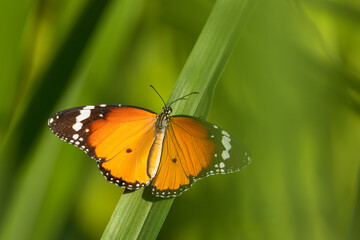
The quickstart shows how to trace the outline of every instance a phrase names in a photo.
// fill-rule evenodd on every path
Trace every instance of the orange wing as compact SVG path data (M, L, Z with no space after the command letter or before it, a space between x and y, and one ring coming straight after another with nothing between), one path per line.
M149 184L151 179L147 173L147 160L150 148L153 141L155 129L156 114L148 110L131 106L107 105L95 105L70 109L57 113L49 119L49 125L52 131L58 136L64 140L82 149L93 158L97 160L99 168L108 181L129 189L138 189Z
M210 137L206 127L201 122L189 117L172 117L169 124L165 137L162 156L158 171L153 181L153 194L157 196L168 197L181 195L182 191L187 190L194 181L195 177L199 175L202 170L209 167L215 151L215 146L214 142L210 140Z
M239 142L231 137L229 133L213 124L197 118L183 115L179 116L170 117L170 122L165 137L162 156L158 170L153 180L153 195L163 197L176 197L189 188L195 181L208 176L216 174L225 174L238 171L249 164L251 159L245 147Z

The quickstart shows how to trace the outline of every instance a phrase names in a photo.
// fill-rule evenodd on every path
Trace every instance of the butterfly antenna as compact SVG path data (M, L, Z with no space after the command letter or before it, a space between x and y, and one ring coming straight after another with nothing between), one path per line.
M155 86L150 85L151 89L152 87L153 89L158 95L161 99L163 102L165 107L166 104L164 100L158 92L154 87Z
M190 93L175 100L171 102L168 106L170 106L174 103L180 100L183 100L187 97L194 94L199 94L199 92L193 92L191 93Z

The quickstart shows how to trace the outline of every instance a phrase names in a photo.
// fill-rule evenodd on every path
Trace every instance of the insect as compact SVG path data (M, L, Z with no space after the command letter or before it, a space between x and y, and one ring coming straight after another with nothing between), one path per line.
M251 158L243 145L230 136L228 132L204 120L195 117L184 115L171 116L172 104L195 93L188 94L166 105L159 93L151 86L164 102L164 106L160 115L144 108L127 105L111 105L105 104L76 107L55 113L48 121L48 125L54 134L63 140L81 149L96 161L101 172L108 181L127 189L134 190L142 188L151 184L153 195L166 198L178 196L192 185L197 180L215 174L224 174L238 171L250 163Z

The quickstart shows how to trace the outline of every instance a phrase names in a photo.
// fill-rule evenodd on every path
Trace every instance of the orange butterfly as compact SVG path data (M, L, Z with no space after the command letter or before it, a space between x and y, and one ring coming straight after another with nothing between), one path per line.
M97 161L98 167L107 180L121 187L133 190L143 188L151 183L153 195L166 198L179 196L182 192L188 189L195 181L210 175L230 173L241 169L250 163L251 158L243 146L232 138L227 132L212 124L195 117L183 115L170 116L172 111L171 106L174 102L181 100L190 95L189 94L163 107L162 112L158 114L143 108L127 105L112 105L102 104L71 108L54 114L48 121L49 128L61 139L80 148Z

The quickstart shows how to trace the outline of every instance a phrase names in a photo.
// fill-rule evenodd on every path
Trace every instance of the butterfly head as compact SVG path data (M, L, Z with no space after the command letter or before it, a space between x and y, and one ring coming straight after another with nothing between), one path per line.
M165 105L162 109L162 114L164 114L168 116L170 116L170 115L172 112L172 108L169 106Z
M162 110L161 114L157 115L157 120L155 125L157 129L166 129L170 120L170 115L172 111L172 108L169 106L165 105L162 109Z
M193 94L199 94L199 92L193 92L176 99L168 104L166 104L164 100L154 87L151 85L149 86L156 92L163 102L164 104L164 108L163 106L161 114L157 115L157 120L155 124L155 126L158 130L162 130L165 131L167 127L170 120L170 115L172 111L171 105L178 101L186 99L189 96Z

